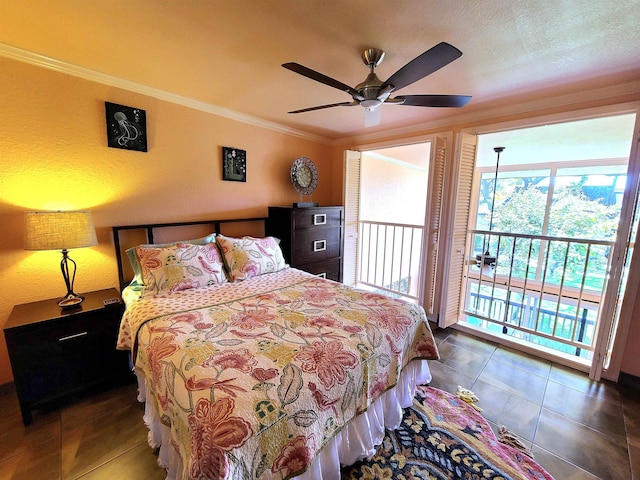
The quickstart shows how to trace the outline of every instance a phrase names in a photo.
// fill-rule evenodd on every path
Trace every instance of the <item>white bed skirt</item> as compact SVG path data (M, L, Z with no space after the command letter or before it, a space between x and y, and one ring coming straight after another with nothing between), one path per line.
M426 360L414 360L405 367L396 386L386 392L365 412L356 417L327 444L316 457L307 471L292 480L340 480L340 465L350 465L375 453L377 446L381 444L384 437L385 428L391 430L396 429L402 420L403 408L411 406L417 385L429 383L432 379ZM140 372L136 371L138 382L138 400L145 403L144 421L149 429L148 441L151 448L159 448L158 464L167 470L167 480L183 480L182 460L170 441L170 428L161 422L153 399L146 395L146 380Z

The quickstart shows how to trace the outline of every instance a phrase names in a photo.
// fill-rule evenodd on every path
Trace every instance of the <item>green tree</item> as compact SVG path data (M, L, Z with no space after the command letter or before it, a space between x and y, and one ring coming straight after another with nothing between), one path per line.
M567 242L547 242L522 238L514 240L509 237L502 237L499 250L498 273L508 275L512 265L511 276L524 277L528 267L528 278L541 278L543 272L536 272L538 256L542 248L543 259L547 259L545 282L559 283L564 271L565 256L567 256L567 265L564 284L579 287L584 273L588 275L588 285L599 289L604 278L608 260L609 249L602 246L593 246L589 252L588 265L586 265L588 245L580 243L573 243L567 248ZM550 211L549 218L548 236L581 239L614 239L619 213L615 205L608 206L586 197L579 183L555 192ZM496 191L496 203L493 220L493 231L530 235L542 235L547 198L547 193L530 183L527 188L501 189ZM499 247L494 239L491 246L493 252ZM549 248L548 256L545 248ZM527 258L531 259L527 265Z

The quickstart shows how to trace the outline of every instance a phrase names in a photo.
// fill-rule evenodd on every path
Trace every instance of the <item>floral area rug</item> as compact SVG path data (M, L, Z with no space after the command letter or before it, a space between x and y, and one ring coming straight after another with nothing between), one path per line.
M459 397L432 387L419 386L412 406L405 410L403 420L399 428L386 434L382 444L372 458L343 469L342 479L412 480L554 480L551 476L531 458L520 450L500 442L485 419L474 408Z

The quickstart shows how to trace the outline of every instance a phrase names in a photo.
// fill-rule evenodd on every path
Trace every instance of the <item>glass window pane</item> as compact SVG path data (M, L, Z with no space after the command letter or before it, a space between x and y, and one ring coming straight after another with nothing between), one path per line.
M550 170L502 172L499 173L496 185L495 178L495 172L484 172L481 177L479 195L479 205L476 222L476 229L489 230L496 231L509 233L542 234L549 181ZM491 215L491 209L494 202L494 183L495 185L495 205L493 211L493 219Z
M620 214L620 206L626 180L626 165L614 165L600 168L589 167L567 168L558 169L550 211L549 226L549 236L604 240L614 240Z

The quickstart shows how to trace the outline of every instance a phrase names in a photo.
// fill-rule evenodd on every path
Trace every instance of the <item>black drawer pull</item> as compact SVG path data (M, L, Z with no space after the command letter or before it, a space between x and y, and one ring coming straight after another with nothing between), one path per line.
M326 272L321 272L323 273L319 273L315 275L318 276L318 277L326 279L327 277L327 276Z
M63 337L59 338L58 341L61 342L70 340L84 336L88 335L88 332L86 331Z
M316 225L325 225L327 222L327 215L325 214L314 214L313 217L313 224Z
M318 240L313 242L313 251L316 252L325 251L326 249L326 240Z

